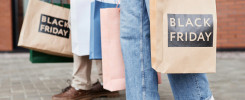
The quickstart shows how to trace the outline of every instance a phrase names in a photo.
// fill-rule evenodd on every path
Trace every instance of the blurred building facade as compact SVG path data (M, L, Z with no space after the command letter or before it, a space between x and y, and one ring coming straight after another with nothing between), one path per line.
M217 4L218 26L218 36L217 45L218 49L223 50L245 50L245 0L216 0ZM0 9L0 51L17 51L23 49L17 46L18 39L21 27L23 20L24 13L27 6L28 0L1 0ZM60 0L54 0L56 2Z
M245 47L245 0L216 0L217 4L218 25L218 39L217 44L218 48L229 49L235 48L238 49L244 49Z
M2 2L0 4L0 51L12 51L13 49L13 38L12 34L13 36L12 27L12 8L11 10L12 1L10 0L1 0Z

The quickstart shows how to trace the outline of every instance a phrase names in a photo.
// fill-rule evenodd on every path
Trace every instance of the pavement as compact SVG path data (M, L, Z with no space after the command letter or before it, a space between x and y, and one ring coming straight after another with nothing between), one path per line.
M0 53L0 100L51 100L51 96L60 92L64 88L68 85L66 81L67 79L71 79L72 69L72 63L33 64L29 60L29 53ZM211 89L216 100L245 100L245 52L218 52L217 57L217 73L213 74L208 74ZM174 100L173 97L168 79L167 78L166 74L162 74L163 82L159 87L159 93L161 97L161 100ZM114 98L100 98L94 100L125 100L125 91L120 91L120 97ZM96 79L96 69L92 68L92 79L94 83Z

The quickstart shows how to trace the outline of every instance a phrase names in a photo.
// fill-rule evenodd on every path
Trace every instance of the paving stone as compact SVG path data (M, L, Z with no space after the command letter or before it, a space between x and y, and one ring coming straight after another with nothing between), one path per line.
M52 98L52 96L43 96L42 95L41 100L51 100Z
M31 89L35 89L34 85L30 84L25 84L25 82L23 86L26 90Z
M10 100L12 98L8 97L2 98L0 96L0 100Z
M11 94L10 90L6 91L0 91L0 98L10 98L12 94Z
M19 95L14 95L12 96L12 100L26 100L25 97L25 95L23 94L17 94Z
M60 88L52 87L54 88L50 88L50 91L61 91L61 89Z
M51 100L52 95L60 93L62 89L68 86L66 82L67 79L71 79L72 72L72 68L73 64L71 63L56 63L52 64L48 63L38 64L31 64L29 61L29 54L23 53L16 53L12 54L4 53L0 53L0 88L1 86L0 93L0 100ZM214 96L216 100L244 100L245 96L245 85L242 84L245 83L245 52L217 52L217 74L207 74L210 82L210 86ZM159 92L161 100L174 100L168 79L166 74L162 74L162 84L159 85ZM125 91L120 91L120 97L116 98L99 98L94 100L126 100L125 95ZM96 77L97 70L94 68L92 68L92 77ZM92 78L92 81L95 82L97 78Z
M24 93L24 91L23 87L16 86L12 86L11 91L11 93Z
M11 86L10 82L6 83L2 83L1 86L1 87L6 88L11 88Z
M34 97L39 97L41 95L37 92L39 91L34 91L36 92L26 92L25 95L27 98Z
M34 89L29 89L31 90L27 89L29 90L25 90L25 93L31 93L35 92L38 93L38 90Z
M27 100L41 100L41 97L29 97L27 98L25 99Z

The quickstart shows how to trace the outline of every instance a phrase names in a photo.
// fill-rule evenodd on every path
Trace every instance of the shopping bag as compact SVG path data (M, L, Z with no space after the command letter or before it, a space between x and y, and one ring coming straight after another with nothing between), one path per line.
M28 6L26 14L23 25L22 27L18 45L23 47L41 52L53 55L72 57L73 55L71 51L71 42L70 31L68 27L68 21L67 21L69 14L69 9L41 1L37 0L30 0Z
M121 49L120 40L120 8L108 8L104 9L101 9L101 39L102 57L102 61L103 81L103 88L111 91L116 91L125 89L125 69L124 65L123 60Z
M64 63L73 62L73 58L67 57L63 57L51 55L43 53L36 51L30 50L30 61L33 63Z
M63 57L51 55L43 53L36 51L30 50L30 61L33 63L60 63L73 62L73 58ZM59 6L62 6L67 8L70 8L70 4L52 3Z
M71 14L71 27L72 47L72 52L77 55L80 56L89 55L89 51L90 29L90 16L91 4L90 0L71 0L71 5L72 5L70 10Z
M216 49L217 25L216 4L216 0L150 0L150 8L151 40L151 45L152 65L155 70L159 72L166 73L211 73L216 72Z
M90 32L90 51L89 58L92 59L102 59L101 50L101 36L100 19L100 9L103 8L115 8L116 6L116 4L102 2L97 0L96 0L92 2L91 3L91 15Z
M125 70L121 48L120 39L120 8L104 8L106 9L101 9L101 37L102 59L103 82L103 84L104 89L106 89L112 91L124 90L125 88ZM161 82L161 75L162 74L158 73L158 79L159 85Z

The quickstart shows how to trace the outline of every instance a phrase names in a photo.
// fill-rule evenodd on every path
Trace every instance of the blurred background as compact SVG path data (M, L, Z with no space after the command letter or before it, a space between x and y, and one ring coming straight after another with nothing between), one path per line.
M59 93L61 89L67 86L66 80L71 78L72 67L72 63L38 64L32 64L29 60L29 50L22 48L17 46L19 36L25 13L27 6L29 0L1 0L0 7L0 100L50 100L52 95ZM245 100L245 30L245 0L217 0L218 29L217 50L217 74L208 74L210 85L216 100ZM163 75L163 84L160 85L160 90L161 100L173 100L173 98L169 84L166 75ZM109 99L103 98L97 100L125 100L125 95L124 91L121 91L121 96L118 98L113 98ZM54 0L54 2L58 2L60 0Z

